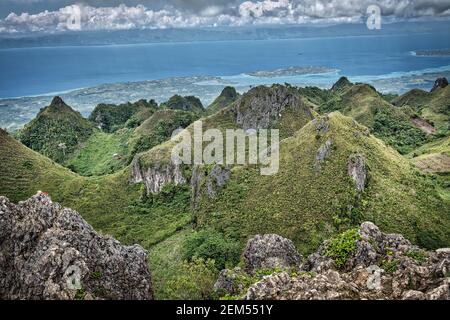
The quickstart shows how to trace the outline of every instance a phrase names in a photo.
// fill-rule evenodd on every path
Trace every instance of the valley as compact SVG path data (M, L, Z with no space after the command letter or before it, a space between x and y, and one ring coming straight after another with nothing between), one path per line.
M213 287L221 270L242 265L241 253L247 240L257 234L276 234L288 238L302 256L313 253L323 241L371 220L385 233L401 233L415 245L431 250L450 246L450 153L449 149L450 121L450 87L440 80L432 91L413 89L401 95L385 96L371 85L351 82L343 76L329 89L278 84L254 87L241 94L229 86L206 108L197 97L176 95L159 105L153 99L119 104L98 104L87 119L57 97L23 128L14 132L0 131L0 194L15 203L28 199L39 190L48 194L52 200L77 211L98 233L111 235L126 245L138 244L147 250L155 299L207 299L215 297ZM258 165L175 165L171 163L171 150L181 137L170 138L176 128L192 132L196 120L202 120L204 129L278 129L280 133L280 167L277 175L261 176Z

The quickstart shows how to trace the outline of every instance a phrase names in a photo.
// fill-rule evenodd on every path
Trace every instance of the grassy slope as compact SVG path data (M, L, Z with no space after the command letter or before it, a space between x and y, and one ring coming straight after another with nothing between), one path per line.
M169 281L180 272L180 267L182 260L181 246L186 238L192 231L192 229L188 227L178 232L152 247L150 251L149 258L153 279L153 287L154 285L156 299L171 299L171 294L168 290L168 281Z
M428 141L427 135L411 123L411 111L404 108L399 108L395 107L391 104L380 94L372 87L366 84L348 84L338 91L329 91L332 95L323 103L318 108L321 113L335 111L339 111L345 115L352 117L360 123L370 128L373 134L395 148L404 155L412 150Z
M163 109L155 111L148 108L145 108L139 112L139 117L149 116L135 129L125 127L110 133L100 131L96 131L84 144L80 145L77 150L64 164L75 172L83 176L102 175L116 172L126 167L130 162L134 154L150 149L159 144L169 139L173 131L180 127L185 127L199 117L195 113L178 110Z
M123 129L113 133L108 133L97 131L82 145L74 153L64 164L75 172L83 176L102 175L115 172L125 167L130 152L128 144L128 140L131 135L131 129Z
M394 100L393 103L397 106L407 106L411 107L419 113L421 117L430 122L439 130L445 132L449 130L450 118L450 86L439 89L431 93L416 89L408 92Z
M226 233L242 239L256 233L277 233L292 239L303 252L313 249L321 241L340 228L339 224L347 218L353 218L346 213L347 205L357 206L363 214L361 218L374 221L385 230L401 232L409 237L429 246L440 245L448 245L450 238L448 232L450 225L449 210L442 210L444 204L432 185L425 180L411 165L396 152L374 137L367 137L358 132L363 130L354 124L351 119L338 114L332 114L330 121L330 130L324 137L316 138L315 128L311 122L293 137L285 140L281 144L280 169L278 174L268 177L260 176L258 170L249 168L237 167L233 169L232 178L220 196L214 201L203 201L200 210L196 215L198 223L203 226L210 225ZM370 172L369 186L360 200L357 199L353 184L347 173L347 158L354 153L361 153L365 155ZM333 139L333 149L319 173L314 168L314 161L317 150L329 138Z

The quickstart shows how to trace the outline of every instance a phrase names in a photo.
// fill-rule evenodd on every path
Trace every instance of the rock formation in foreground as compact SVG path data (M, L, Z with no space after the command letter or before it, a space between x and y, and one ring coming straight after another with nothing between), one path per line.
M317 251L304 260L290 259L290 263L278 259L284 249L286 256L293 256L291 245L279 245L290 241L279 236L257 236L249 241L244 254L246 264L244 270L237 268L230 270L226 269L221 272L214 288L220 296L227 294L243 299L377 299L415 299L450 300L450 248L441 249L431 252L424 251L412 244L400 234L384 234L372 222L364 222L359 229L352 229L322 244ZM265 242L266 248L249 244L256 242L263 244L259 239L272 240L276 243ZM270 265L272 269L253 270L256 261L259 266ZM280 261L280 265L275 265L275 261ZM270 254L271 247L275 251ZM247 270L252 269L252 273Z
M4 197L0 197L0 299L152 299L153 295L150 272L148 268L146 251L138 245L125 247L111 237L98 235L90 225L76 212L52 202L46 194L40 192L28 200L15 205Z

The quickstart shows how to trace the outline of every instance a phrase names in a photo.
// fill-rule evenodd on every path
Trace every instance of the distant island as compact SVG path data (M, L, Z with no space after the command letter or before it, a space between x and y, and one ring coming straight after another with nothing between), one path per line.
M336 69L319 66L292 66L287 68L283 68L267 71L255 71L247 73L247 75L258 77L268 77L291 76L299 75L314 74L327 73L339 71Z
M436 49L432 50L419 50L413 51L413 54L417 56L449 56L450 54L450 49Z

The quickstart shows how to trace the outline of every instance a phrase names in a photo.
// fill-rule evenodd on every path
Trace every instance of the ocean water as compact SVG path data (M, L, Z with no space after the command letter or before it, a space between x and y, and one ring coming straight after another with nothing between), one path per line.
M161 102L176 93L198 95L206 105L226 85L235 85L241 92L254 85L286 82L297 85L315 85L329 88L342 74L354 81L371 83L383 92L403 92L412 87L429 88L435 76L450 75L450 56L419 56L412 54L416 50L450 49L448 23L445 28L422 33L351 36L332 36L301 39L267 40L211 41L92 46L70 46L0 49L0 126L14 128L21 125L30 119L57 93L67 99L73 106L86 115L100 102L121 102L154 98ZM323 67L327 72L300 74L279 73L275 76L250 76L253 71L264 71L305 66Z

